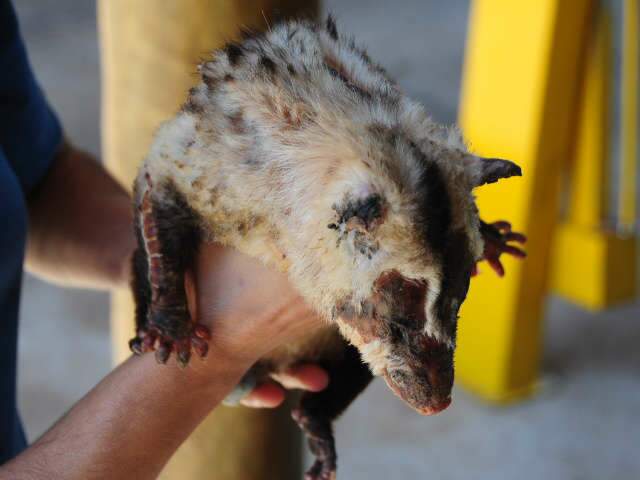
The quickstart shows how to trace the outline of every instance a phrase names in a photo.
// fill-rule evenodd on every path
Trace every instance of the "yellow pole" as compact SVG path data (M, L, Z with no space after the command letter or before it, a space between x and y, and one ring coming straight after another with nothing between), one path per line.
M609 145L612 63L612 37L609 11L603 5L598 12L593 32L589 37L585 73L580 101L576 148L569 174L569 185L570 192L567 218L558 228L554 240L551 283L554 292L583 307L592 310L599 310L635 298L636 256L635 238L620 235L611 229L606 218L610 212L608 205L609 167L610 162Z
M636 192L638 153L637 145L638 127L638 102L639 48L638 44L639 38L638 32L640 19L638 5L638 0L624 0L623 21L623 57L622 80L622 116L621 129L622 137L621 141L622 153L621 171L619 195L619 225L623 231L628 232L632 231L637 221L636 204Z
M612 44L611 19L608 11L600 7L589 40L579 106L578 125L576 139L575 156L570 163L570 193L567 219L567 223L586 229L601 229L608 213L609 175L610 110L611 100L610 80L612 75Z
M523 179L512 179L478 189L479 208L485 220L510 219L516 229L527 233L529 258L522 262L505 259L506 278L500 279L487 270L475 279L461 315L456 371L457 378L472 391L490 401L505 402L529 394L535 389L539 368L542 308L546 286L548 260L553 229L557 219L559 174L571 150L582 57L592 0L475 0L472 4L463 82L460 116L461 125L474 150L485 156L513 159L523 167Z
M270 23L276 17L306 14L317 15L319 5L317 0L306 2L291 0L187 0L177 1L159 0L152 2L145 0L103 0L98 3L103 73L103 153L108 167L122 183L131 185L138 165L146 154L154 131L160 122L173 115L184 100L188 89L197 81L196 65L213 50L237 35L239 26L263 29L268 18ZM221 407L212 414L180 449L164 470L161 478L181 480L212 478L219 480L252 480L299 479L301 474L301 448L300 437L286 410L258 411L242 408L233 409ZM119 362L129 355L127 343L133 332L133 308L129 291L114 293L112 303L112 328L115 361Z

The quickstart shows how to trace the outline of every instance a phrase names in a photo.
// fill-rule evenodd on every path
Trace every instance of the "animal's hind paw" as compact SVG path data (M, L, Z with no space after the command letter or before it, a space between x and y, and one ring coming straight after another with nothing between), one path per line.
M336 480L336 463L337 457L335 449L335 443L330 422L322 418L317 418L307 413L302 409L296 407L291 413L294 420L306 435L310 451L315 455L316 459L312 467L305 473L304 480Z
M175 353L177 364L184 368L189 362L193 351L201 358L206 357L208 350L208 341L211 336L208 328L203 325L195 324L184 334L179 336L170 334L155 326L138 329L136 337L130 340L129 345L132 352L138 355L155 350L155 357L158 363L165 364L173 352Z
M512 241L523 245L526 241L526 236L521 233L511 231L511 223L504 221L499 221L489 224L482 222L480 229L484 242L484 250L483 257L501 278L504 274L504 268L500 260L501 253L505 253L511 255L517 258L523 258L527 255L523 250L511 244ZM477 269L473 271L473 275L477 274Z
M332 468L328 463L320 460L316 460L311 468L305 473L304 480L336 480L336 471L335 467Z

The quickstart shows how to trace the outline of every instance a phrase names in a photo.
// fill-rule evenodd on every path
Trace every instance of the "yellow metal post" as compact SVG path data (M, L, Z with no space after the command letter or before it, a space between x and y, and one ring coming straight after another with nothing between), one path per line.
M622 154L619 205L619 219L620 225L624 231L631 232L637 222L636 203L636 193L638 153L637 141L638 131L638 80L640 60L639 55L639 26L640 18L639 13L638 0L624 0L623 19L623 60L622 83L622 140Z
M612 63L612 40L610 16L605 8L601 8L589 40L586 67L580 103L575 157L570 168L569 183L570 192L567 219L559 226L554 242L551 285L554 292L575 303L591 310L599 310L621 302L632 300L635 296L636 262L636 240L630 236L620 236L606 222L610 209L608 204L609 168L610 163L609 146Z
M99 3L100 39L103 69L103 150L106 163L117 178L127 185L131 185L138 165L147 153L153 133L159 124L177 112L189 89L197 80L196 65L212 51L236 35L240 27L264 28L268 18L305 14L316 15L319 1L275 0L184 0L180 1L104 0ZM183 480L213 478L217 480L249 480L298 479L301 475L301 440L298 430L285 410L267 411L221 407L211 414L183 445L165 468L161 478ZM112 304L112 330L115 358L118 362L129 355L127 341L134 331L131 295L126 290L114 294Z
M505 402L531 393L535 389L539 366L542 307L548 273L548 261L553 229L557 219L559 173L570 153L583 51L593 2L589 0L475 0L472 4L460 112L461 125L474 150L483 155L513 159L522 166L525 176L478 189L479 209L486 220L509 219L516 229L527 232L529 257L524 263L505 259L507 276L501 280L487 270L473 281L469 297L463 307L456 364L458 379L471 390L490 401Z
M608 165L611 118L610 106L611 104L612 46L611 20L608 11L600 7L595 21L589 32L585 68L580 95L574 159L570 162L570 193L567 219L567 223L587 229L601 229L609 211L608 205L609 171Z

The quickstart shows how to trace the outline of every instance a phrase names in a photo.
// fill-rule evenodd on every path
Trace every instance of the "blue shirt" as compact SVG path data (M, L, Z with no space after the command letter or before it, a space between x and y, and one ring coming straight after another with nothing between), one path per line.
M18 312L23 264L28 223L26 202L28 197L43 179L62 138L59 123L49 107L33 76L20 35L14 10L9 0L0 0L0 465L16 455L28 445L16 408L16 375Z

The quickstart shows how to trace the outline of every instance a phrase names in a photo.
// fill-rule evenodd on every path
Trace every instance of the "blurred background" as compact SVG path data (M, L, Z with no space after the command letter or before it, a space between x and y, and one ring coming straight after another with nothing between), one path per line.
M484 479L640 479L640 419L640 303L636 301L595 315L552 296L545 306L542 386L538 394L514 406L490 407L457 386L451 408L432 418L420 418L392 395L382 382L376 381L336 424L340 478L373 480L393 478ZM29 438L32 442L111 369L108 294L57 288L26 275L21 308L19 358L19 404ZM353 33L375 59L385 66L409 95L423 102L436 120L447 124L456 121L468 17L469 1L457 0L439 1L399 0L392 2L356 0L326 0L323 8L334 13L342 31ZM35 73L74 144L100 155L100 64L94 2L14 0Z

